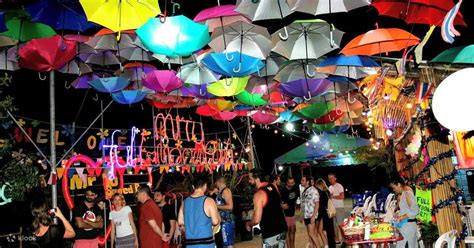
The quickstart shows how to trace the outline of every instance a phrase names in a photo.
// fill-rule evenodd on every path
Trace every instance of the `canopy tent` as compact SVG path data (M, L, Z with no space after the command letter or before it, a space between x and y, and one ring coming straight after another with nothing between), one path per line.
M349 135L341 134L325 134L318 137L320 138L318 142L308 141L308 144L304 143L288 152L275 159L275 163L280 165L297 163L309 161L320 161L323 165L332 166L337 166L357 164L355 160L351 155L352 151L362 146L370 145L370 141L368 139L358 138Z

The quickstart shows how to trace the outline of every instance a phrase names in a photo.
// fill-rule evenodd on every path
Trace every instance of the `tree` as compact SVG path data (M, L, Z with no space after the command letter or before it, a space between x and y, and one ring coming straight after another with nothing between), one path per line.
M393 150L391 145L385 145L381 144L376 150L372 145L360 147L357 149L354 158L360 163L366 163L369 167L374 168L381 167L385 169L388 174L392 172L395 167L395 159Z

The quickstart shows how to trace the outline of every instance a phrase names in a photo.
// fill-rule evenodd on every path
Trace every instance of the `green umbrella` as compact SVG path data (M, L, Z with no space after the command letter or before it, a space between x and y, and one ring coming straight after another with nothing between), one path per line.
M1 36L4 36L19 40L22 42L28 41L32 39L39 38L45 38L50 37L56 35L56 33L50 26L40 23L32 22L30 16L26 12L22 11L15 12L7 12L5 15L5 23L8 30L4 32L0 33Z
M465 64L474 64L474 45L467 45L469 46L465 46L455 47L442 52L429 62L434 63L444 63Z
M327 124L312 124L311 127L314 131L318 132L322 132L327 131L335 127L335 123L329 123Z
M331 111L333 108L334 110L335 104L332 102L321 102L317 103L314 103L307 107L303 108L298 111L301 114L306 118L315 119L319 118Z
M244 91L237 95L236 96L236 97L241 103L252 106L259 106L264 105L268 102L263 99L262 98L263 95L261 94L252 94L247 91Z

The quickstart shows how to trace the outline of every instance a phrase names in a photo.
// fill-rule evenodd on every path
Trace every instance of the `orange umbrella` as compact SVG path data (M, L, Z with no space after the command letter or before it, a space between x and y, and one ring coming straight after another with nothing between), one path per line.
M352 40L339 52L347 56L358 55L365 55L369 56L388 52L399 51L405 48L418 44L420 41L420 39L414 35L404 30L396 28L381 28L379 29L371 30L363 34L358 36Z

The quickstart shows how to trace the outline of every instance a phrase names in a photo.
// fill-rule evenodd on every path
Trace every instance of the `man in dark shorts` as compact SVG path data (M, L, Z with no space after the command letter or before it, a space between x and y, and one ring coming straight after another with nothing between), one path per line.
M177 219L174 207L168 204L165 196L166 192L164 188L160 188L154 192L154 200L155 202L161 210L163 218L164 230L165 233L168 234L171 239L172 239L174 235L176 228ZM170 242L164 242L164 248L170 247L170 243L172 243L170 239Z
M287 248L295 248L295 241L296 225L295 216L296 202L300 194L299 189L295 184L295 178L289 177L284 187L280 191L282 203L282 208L284 209L285 219L288 227L287 240Z

